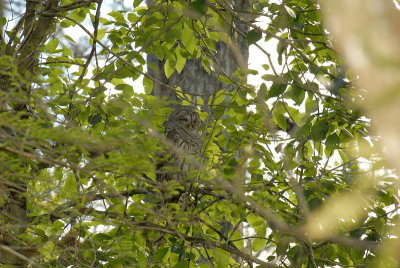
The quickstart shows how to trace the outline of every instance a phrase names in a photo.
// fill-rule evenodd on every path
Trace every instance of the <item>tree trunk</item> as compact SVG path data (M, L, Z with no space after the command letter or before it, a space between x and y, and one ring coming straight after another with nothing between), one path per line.
M10 34L10 38L6 47L5 40L1 40L4 51L0 51L2 55L6 54L15 57L15 62L18 66L18 72L20 84L11 83L7 73L0 74L0 90L16 94L15 102L11 103L1 103L5 107L1 107L3 111L7 111L6 106L10 107L16 112L21 112L20 120L29 118L31 113L29 105L30 101L30 88L29 83L34 80L36 63L40 46L46 42L49 32L55 29L54 26L55 19L51 16L40 15L39 9L43 8L42 12L50 12L58 5L58 0L49 0L44 6L40 2L26 1L26 10L15 28ZM0 171L3 175L0 181L0 264L3 264L21 267L29 262L29 258L35 251L31 245L27 244L20 237L25 231L29 224L27 214L27 196L28 192L27 187L29 172L33 172L18 155L8 151L4 151L4 158L12 163L16 159L19 159L15 162L23 163L20 166L10 165L5 161L3 164L4 170ZM4 126L0 130L0 136L3 140L7 140L7 137L21 135L16 133ZM25 170L25 174L21 174L21 170Z
M232 27L228 30L233 44L227 44L221 41L217 45L217 53L213 63L213 70L209 73L205 71L201 63L201 58L187 60L186 64L181 73L174 72L168 79L164 73L164 61L160 61L155 55L148 55L147 61L155 66L157 70L147 69L150 75L160 81L169 86L176 87L180 87L182 91L193 96L200 96L206 101L208 97L218 90L227 87L216 77L220 74L225 74L232 78L232 75L238 67L243 70L247 69L249 50L246 38L248 30L248 26L233 18ZM153 91L153 95L165 98L170 101L176 101L177 97L174 91L167 87L159 83L154 83ZM232 7L235 11L244 11L249 10L249 0L235 0L231 1ZM239 15L245 18L245 13L238 12Z

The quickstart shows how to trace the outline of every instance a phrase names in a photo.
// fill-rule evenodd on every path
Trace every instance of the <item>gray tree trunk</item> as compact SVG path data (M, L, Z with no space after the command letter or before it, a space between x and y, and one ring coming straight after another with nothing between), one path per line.
M213 71L207 73L202 66L201 62L201 58L193 59L188 60L184 68L180 74L175 72L168 79L164 74L164 61L159 60L155 55L148 55L147 61L155 66L157 70L148 69L149 74L155 78L170 86L181 88L183 92L187 93L194 96L200 96L205 100L216 91L226 87L217 77L218 74L224 74L231 77L232 73L238 68L247 69L249 50L246 38L248 30L248 26L235 19L234 18L232 27L236 29L231 28L229 34L232 39L233 44L228 45L220 41L217 45L217 52L216 56L217 62L214 61ZM177 97L174 91L158 83L154 83L153 91L153 95L165 98L170 101L176 101ZM239 12L249 10L249 0L232 0L231 3L233 9L239 14L248 14Z

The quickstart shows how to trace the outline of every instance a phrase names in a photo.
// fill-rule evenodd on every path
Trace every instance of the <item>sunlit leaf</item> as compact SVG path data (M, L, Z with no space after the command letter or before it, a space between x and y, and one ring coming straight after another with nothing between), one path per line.
M168 78L174 73L175 67L177 63L177 62L170 59L167 59L164 65L164 72L166 77Z

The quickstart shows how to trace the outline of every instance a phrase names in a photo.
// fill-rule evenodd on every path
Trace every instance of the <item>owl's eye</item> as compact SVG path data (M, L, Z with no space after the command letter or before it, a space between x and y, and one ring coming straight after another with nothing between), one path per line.
M180 118L179 121L184 122L186 121L186 118Z

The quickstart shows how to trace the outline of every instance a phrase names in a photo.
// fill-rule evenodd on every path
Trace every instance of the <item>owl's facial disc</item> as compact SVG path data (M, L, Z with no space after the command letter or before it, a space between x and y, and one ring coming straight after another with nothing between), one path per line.
M187 129L191 130L192 126L191 125L190 118L187 116L183 116L179 118L179 121L181 125Z
M190 109L182 109L178 110L175 116L176 120L177 119L180 126L190 131L191 131L197 128L199 123L199 116L197 112L193 111Z

